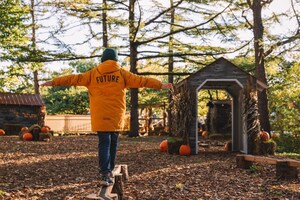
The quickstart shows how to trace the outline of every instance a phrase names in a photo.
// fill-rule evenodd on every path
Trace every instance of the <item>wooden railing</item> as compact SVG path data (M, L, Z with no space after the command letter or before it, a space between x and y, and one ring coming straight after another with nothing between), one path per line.
M45 125L49 126L54 132L71 133L87 133L91 132L91 123L90 116L88 115L46 115L45 120Z

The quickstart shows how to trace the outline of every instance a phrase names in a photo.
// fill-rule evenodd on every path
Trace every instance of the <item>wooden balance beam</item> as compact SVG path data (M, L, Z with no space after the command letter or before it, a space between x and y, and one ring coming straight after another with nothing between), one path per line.
M298 169L296 168L300 168L300 161L290 159L282 160L274 158L260 156L248 155L239 154L236 158L237 166L237 167L245 169L249 169L253 164L254 162L259 163L263 163L267 164L276 165L276 177L280 179L298 179Z
M88 199L110 200L121 200L123 196L123 183L127 181L129 176L128 175L128 169L127 165L116 165L112 173L113 173L114 178L114 182L113 185L107 186L100 186L100 188L97 194L94 193L87 196L85 197Z

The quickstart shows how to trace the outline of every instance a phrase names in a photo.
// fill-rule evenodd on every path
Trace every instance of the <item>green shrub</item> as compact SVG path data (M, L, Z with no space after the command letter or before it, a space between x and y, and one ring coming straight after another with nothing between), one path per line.
M280 136L278 137L273 138L277 145L276 152L281 153L285 152L296 153L300 154L300 135L298 134L280 134Z

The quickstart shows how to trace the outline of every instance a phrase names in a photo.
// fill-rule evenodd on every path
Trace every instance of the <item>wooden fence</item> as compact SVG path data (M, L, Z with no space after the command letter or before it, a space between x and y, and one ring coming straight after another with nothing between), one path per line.
M45 120L45 125L49 126L54 132L67 133L91 133L91 123L90 116L88 115L46 115Z
M62 133L92 133L91 128L91 122L90 115L46 115L45 120L45 125L46 125L50 127L52 131ZM151 126L163 126L163 128L165 123L166 123L164 118L139 118L140 128L140 132L143 133L148 133L150 125ZM125 117L124 123L125 123L124 127L124 131L126 131L130 129L130 118L129 114L126 114ZM151 123L148 122L151 121Z

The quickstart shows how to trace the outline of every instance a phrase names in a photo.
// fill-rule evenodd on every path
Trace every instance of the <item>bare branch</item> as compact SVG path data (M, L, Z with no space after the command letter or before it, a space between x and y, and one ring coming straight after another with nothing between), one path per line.
M149 20L149 21L145 23L145 27L146 26L152 23L161 16L166 13L175 8L183 2L183 0L178 1L180 2L176 2L178 3L174 5L163 11L153 18Z
M212 21L224 12L231 4L231 3L220 12L214 15L213 17L202 23L200 23L196 25L188 27L182 29L178 29L174 31L172 31L166 34L156 37L152 38L148 40L142 41L137 42L139 45L144 44L160 39L164 38L170 35L174 35L174 34L189 30L194 29L198 27L206 24Z
M295 15L297 21L298 27L297 34L299 34L300 32L300 21L299 12L296 12L295 5L294 7L294 2L295 1L291 0L291 3L292 9Z
M190 75L194 73L186 72L164 72L160 73L156 72L139 72L136 74L141 75L160 75L164 76L169 75L177 75L179 76Z
M252 10L253 8L253 2L252 4L251 0L247 0L247 3Z
M245 9L242 13L242 17L244 18L246 22L249 26L249 29L253 29L253 26L245 15L244 16L245 11Z
M274 0L261 0L262 4L260 5L265 6L267 4L269 4Z
M249 45L252 41L253 40L251 40L247 42L240 47L231 51L223 52L214 52L196 53L181 53L183 52L179 53L165 54L154 55L144 56L140 58L137 59L140 60L155 58L171 57L175 57L192 56L216 56L221 55L234 53L239 51ZM150 52L153 53L155 52ZM157 53L159 53L158 51Z
M272 53L275 48L276 50L276 48L284 45L295 41L300 39L300 34L298 30L296 34L296 35L293 36L288 38L285 40L278 41L278 42L271 46L269 50L265 51L264 56L266 57Z
M139 28L141 24L142 16L142 11L141 6L139 2L139 0L137 0L139 10L140 14L137 27L136 27L133 39L133 41L135 41L137 36L138 30L141 28Z

